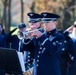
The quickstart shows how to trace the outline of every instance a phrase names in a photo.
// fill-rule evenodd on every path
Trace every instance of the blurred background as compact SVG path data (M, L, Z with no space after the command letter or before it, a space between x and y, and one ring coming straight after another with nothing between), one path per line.
M57 27L62 29L64 30L66 29L73 24L73 23L76 19L76 0L0 0L0 23L2 23L4 25L6 33L7 32L8 32L13 28L17 27L19 24L19 23L23 22L28 26L26 27L30 26L28 24L28 20L27 13L30 12L35 12L39 13L47 11L59 14L61 17L58 22L58 26Z

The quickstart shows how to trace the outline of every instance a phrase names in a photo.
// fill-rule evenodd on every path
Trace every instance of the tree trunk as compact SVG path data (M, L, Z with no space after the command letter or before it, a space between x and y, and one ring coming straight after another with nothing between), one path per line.
M8 19L6 27L6 31L9 32L10 31L11 21L11 0L9 0L8 5L8 13L7 17Z
M6 10L7 6L7 0L3 3L4 8L3 11L2 23L3 25L6 26L7 22L6 20L6 16L7 12L6 13L7 8ZM5 31L6 31L6 27L5 27Z
M22 0L21 1L21 22L25 22L22 20L24 20L24 16L23 18L24 14L24 4Z
M10 31L11 19L11 12L10 14L11 8L11 0L5 0L3 4L4 8L3 12L2 23L5 27L5 31L8 32Z

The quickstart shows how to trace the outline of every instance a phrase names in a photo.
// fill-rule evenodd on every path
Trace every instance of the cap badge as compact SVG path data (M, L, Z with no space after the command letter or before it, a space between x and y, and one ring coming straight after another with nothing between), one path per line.
M33 16L33 14L30 14L30 16Z
M45 17L47 14L44 14Z

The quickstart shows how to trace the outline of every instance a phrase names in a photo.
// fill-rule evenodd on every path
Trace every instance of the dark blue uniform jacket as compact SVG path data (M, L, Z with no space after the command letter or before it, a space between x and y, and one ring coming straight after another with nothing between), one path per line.
M70 59L69 64L70 62L69 70L68 71L68 75L76 75L76 39L72 38L67 35L66 36L68 44L68 51Z
M25 44L24 47L28 49L27 50L31 51L29 50L33 51L34 49L35 62L35 66L34 71L36 71L36 74L34 74L35 75L37 74L38 75L61 75L60 70L60 58L62 50L64 47L64 36L62 34L58 33L56 29L53 30L45 34L39 38L38 39L34 38L33 39L29 41L29 39L27 40L25 40Z

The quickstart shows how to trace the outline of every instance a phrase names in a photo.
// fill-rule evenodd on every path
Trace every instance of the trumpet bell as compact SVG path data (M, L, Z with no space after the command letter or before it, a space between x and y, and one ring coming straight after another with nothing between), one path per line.
M18 31L17 36L20 40L22 40L24 35L23 34L21 31Z

